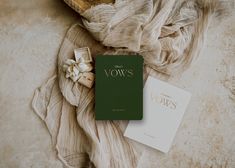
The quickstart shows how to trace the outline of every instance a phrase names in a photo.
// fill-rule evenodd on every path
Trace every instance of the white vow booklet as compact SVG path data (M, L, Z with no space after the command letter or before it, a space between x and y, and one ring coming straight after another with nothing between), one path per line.
M157 149L165 153L169 151L171 145L182 118L190 99L191 95L190 93L169 84L165 82L161 81L149 76L146 82L144 87L143 98L144 99L143 106L143 120L139 121L130 121L125 131L124 136L149 146Z

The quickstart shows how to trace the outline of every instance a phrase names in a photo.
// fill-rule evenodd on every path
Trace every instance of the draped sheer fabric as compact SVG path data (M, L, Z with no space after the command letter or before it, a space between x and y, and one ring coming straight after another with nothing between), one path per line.
M68 167L77 168L85 167L90 168L94 167L103 168L133 168L137 167L141 156L141 151L136 144L122 135L127 121L96 121L94 117L94 88L90 89L65 77L62 67L66 59L74 57L73 50L82 47L89 47L94 58L98 54L126 54L131 53L142 55L145 61L144 75L145 79L149 75L167 78L172 74L185 69L197 55L202 45L203 40L210 18L216 11L218 1L209 1L193 0L181 1L171 0L167 1L163 0L116 0L114 4L101 4L93 7L81 13L83 25L77 24L71 27L65 36L58 55L58 70L56 74L48 79L35 93L32 104L36 113L45 123L51 136L53 146L57 150L59 159ZM67 3L77 11L75 0L66 0Z

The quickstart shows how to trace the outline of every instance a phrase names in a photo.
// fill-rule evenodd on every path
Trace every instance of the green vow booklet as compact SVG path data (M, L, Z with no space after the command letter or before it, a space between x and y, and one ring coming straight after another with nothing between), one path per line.
M95 116L96 120L141 120L143 115L143 60L142 56L138 55L99 55L96 57L95 70L96 74L95 91Z

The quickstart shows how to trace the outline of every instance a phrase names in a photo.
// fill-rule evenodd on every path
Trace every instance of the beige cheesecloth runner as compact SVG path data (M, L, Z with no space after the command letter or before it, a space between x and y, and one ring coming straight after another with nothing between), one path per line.
M95 121L94 116L94 89L89 89L82 85L66 78L62 70L62 66L67 58L74 58L73 50L82 47L89 47L94 58L96 54L108 54L136 53L141 54L145 61L145 77L150 75L159 77L160 72L165 77L185 69L191 62L198 55L210 17L217 12L218 6L218 1L186 0L188 1L178 0L116 0L114 4L101 4L90 8L81 13L83 24L76 24L70 28L65 37L61 46L58 56L58 72L53 76L36 91L32 104L35 111L45 123L51 135L53 145L57 151L59 159L68 167L77 168L87 167L110 168L134 168L138 167L138 161L141 156L141 152L134 143L123 136L126 121ZM76 0L65 0L69 5L77 11L81 12L76 4Z

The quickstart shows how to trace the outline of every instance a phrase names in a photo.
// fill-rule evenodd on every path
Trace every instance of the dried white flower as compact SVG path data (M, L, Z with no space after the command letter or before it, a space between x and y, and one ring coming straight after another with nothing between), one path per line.
M88 72L92 70L93 69L92 65L88 62L85 61L83 57L81 57L81 59L80 57L78 61L77 61L80 73L81 72Z
M86 72L88 72L92 70L92 66L91 64L87 62L81 57L78 61L76 61L72 59L68 59L66 60L64 65L63 66L63 70L66 74L66 78L70 78L75 82L80 78L81 74L81 73Z

